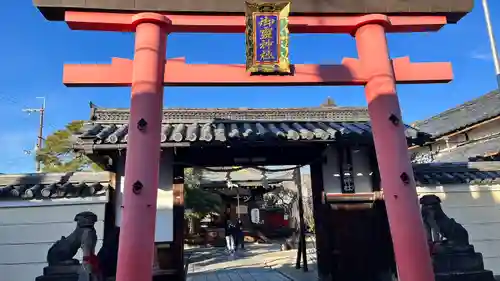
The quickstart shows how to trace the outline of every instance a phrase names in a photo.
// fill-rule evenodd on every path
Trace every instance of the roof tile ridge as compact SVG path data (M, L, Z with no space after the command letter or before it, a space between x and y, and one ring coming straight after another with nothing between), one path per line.
M215 111L277 111L290 111L301 110L326 111L354 110L367 110L367 107L361 106L340 106L336 107L294 107L258 108L245 107L223 108L201 108L181 107L163 108L163 111L208 111L206 112ZM127 112L131 110L128 108L96 108L96 111L103 112Z
M464 102L446 110L430 117L423 120L412 122L418 126L419 125L426 124L434 120L439 119L442 117L454 112L459 111L465 107L469 105L471 105L475 104L479 101L482 100L495 96L499 95L500 97L500 93L498 90L494 90L468 101Z

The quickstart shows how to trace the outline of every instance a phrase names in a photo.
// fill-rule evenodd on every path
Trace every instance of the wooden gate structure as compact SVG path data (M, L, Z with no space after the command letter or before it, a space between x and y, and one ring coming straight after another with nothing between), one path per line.
M65 65L63 81L68 86L131 86L131 103L125 171L125 189L116 281L140 281L151 280L155 221L155 210L159 173L160 142L164 86L237 86L364 85L377 157L400 281L433 281L434 276L424 230L422 225L412 169L407 151L407 145L395 83L426 83L447 82L452 79L451 63L411 63L409 58L390 59L385 33L436 31L448 23L455 23L473 9L473 0L409 0L380 1L292 0L289 30L293 33L348 33L355 38L359 59L345 58L341 65L294 65L294 74L285 76L261 76L247 74L244 65L202 65L186 64L183 58L166 59L167 34L178 32L245 33L244 2L231 0L141 0L129 1L103 0L99 1L49 0L34 0L35 4L48 20L65 21L71 29L126 32L135 32L135 53L133 61L114 58L110 65Z

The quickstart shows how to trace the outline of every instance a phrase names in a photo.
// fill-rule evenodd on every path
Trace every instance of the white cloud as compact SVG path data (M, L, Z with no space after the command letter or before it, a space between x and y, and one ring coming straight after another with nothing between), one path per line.
M474 59L478 60L491 61L493 60L491 52L483 52L475 51L471 53L471 58Z

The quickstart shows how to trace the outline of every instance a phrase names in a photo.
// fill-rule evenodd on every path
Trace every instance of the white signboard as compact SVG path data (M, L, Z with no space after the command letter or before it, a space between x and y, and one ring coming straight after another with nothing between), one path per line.
M256 224L260 222L260 210L256 208L255 208L253 209L252 209L250 214L251 218L251 222Z

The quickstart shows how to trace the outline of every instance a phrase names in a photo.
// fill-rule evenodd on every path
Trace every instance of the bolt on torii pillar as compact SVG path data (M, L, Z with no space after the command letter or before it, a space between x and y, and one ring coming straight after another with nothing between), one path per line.
M261 86L324 85L364 85L371 121L381 179L383 187L400 280L407 281L433 281L434 277L427 243L418 205L413 173L407 152L407 144L396 89L396 83L438 83L449 82L453 77L450 63L411 63L409 58L390 59L386 39L386 32L403 32L436 31L447 23L446 16L388 16L376 14L361 16L290 17L289 31L303 33L350 33L356 38L359 59L344 59L342 64L325 66L311 65L295 65L295 74L290 76L252 76L245 72L245 65L210 65L188 64L181 58L164 61L161 52L165 47L165 32L189 32L242 33L245 29L244 16L138 14L125 14L82 12L66 12L65 19L69 26L74 29L120 31L136 32L136 54L134 60L114 59L107 65L64 65L64 83L69 86L132 86L132 103L125 180L125 200L118 263L117 281L142 281L151 280L151 267L153 254L155 189L158 185L158 160L163 85L190 86L230 86L257 85Z

